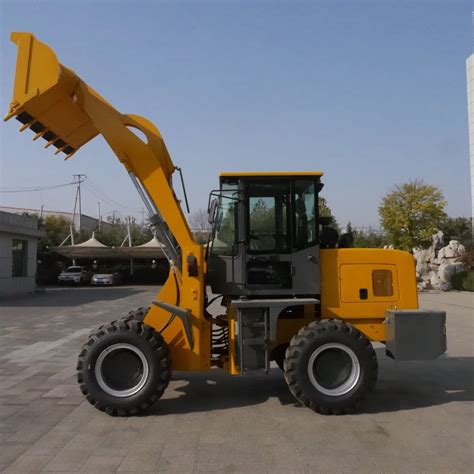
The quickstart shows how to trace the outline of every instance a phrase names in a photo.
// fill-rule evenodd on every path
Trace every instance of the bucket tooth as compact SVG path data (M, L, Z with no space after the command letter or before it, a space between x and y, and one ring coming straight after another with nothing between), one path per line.
M73 151L66 155L64 159L64 161L68 160L70 158L76 153L76 151L74 148ZM66 150L65 151L66 153Z
M32 125L34 121L34 118L32 121L24 124L19 128L19 131L22 132L30 127L30 125Z
M47 129L44 129L44 130L37 133L33 136L33 141L34 141L43 136L47 131Z
M54 154L57 155L61 152L62 152L69 146L66 144L62 147L57 149Z
M55 142L57 137L54 138L46 143L44 146L44 148L48 148L50 146Z

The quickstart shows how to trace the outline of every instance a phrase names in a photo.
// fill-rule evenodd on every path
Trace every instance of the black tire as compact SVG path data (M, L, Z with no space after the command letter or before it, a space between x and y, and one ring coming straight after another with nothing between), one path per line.
M314 322L301 329L291 342L287 350L284 365L285 378L291 392L299 402L319 413L340 415L354 412L358 403L369 390L373 389L378 375L378 366L375 352L369 340L359 331L354 327L339 320L323 320L319 322Z
M119 320L115 320L108 324L114 324L120 322L125 322L127 323L134 320L143 323L144 319L150 308L150 306L146 307L140 307L135 309L128 312L126 316L121 317ZM108 325L104 324L104 325L99 326L96 330L91 332L88 336L89 338L93 336L96 332L104 329Z
M279 368L283 371L284 371L284 362L286 350L288 348L288 344L283 344L278 346L273 349L271 358L275 361Z
M169 352L167 345L160 334L149 326L139 321L133 320L129 321L119 320L103 326L90 336L80 352L77 367L77 375L81 391L89 402L98 409L114 416L128 416L137 414L147 409L159 399L168 385L171 375Z
M122 318L123 321L127 321L136 320L142 322L144 321L144 319L150 308L150 306L146 307L140 307L136 309L129 312L126 316Z

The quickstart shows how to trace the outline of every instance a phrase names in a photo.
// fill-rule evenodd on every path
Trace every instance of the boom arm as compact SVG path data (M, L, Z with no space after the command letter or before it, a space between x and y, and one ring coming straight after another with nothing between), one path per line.
M54 145L57 153L64 153L67 160L84 145L99 134L103 136L120 161L125 167L146 205L152 223L156 225L159 240L163 243L172 271L157 299L166 303L181 307L190 312L194 346L192 350L178 321L170 325L163 336L168 340L172 340L171 350L174 367L179 370L200 369L207 368L210 359L207 336L209 324L204 317L204 281L205 265L202 246L196 243L172 188L171 178L175 168L159 130L149 121L142 116L121 113L117 110L71 70L61 64L52 50L29 33L12 33L11 40L18 45L18 53L13 98L5 121L15 116L23 124L19 131L29 128L35 132L33 140L40 138L46 140L45 148ZM169 314L154 304L144 320L158 330L169 320ZM130 128L138 129L146 136L147 142L142 141ZM189 271L187 262L191 262L193 270Z

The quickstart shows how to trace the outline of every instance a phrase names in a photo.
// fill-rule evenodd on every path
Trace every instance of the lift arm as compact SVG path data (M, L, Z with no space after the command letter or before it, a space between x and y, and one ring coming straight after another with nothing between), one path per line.
M171 180L175 168L160 132L150 121L138 115L122 114L86 83L73 71L60 63L52 49L38 40L30 33L16 32L11 34L11 40L18 45L18 53L13 98L5 120L15 117L23 124L19 131L30 129L35 133L33 140L44 139L46 148L52 145L56 148L55 154L63 153L67 160L90 140L101 134L126 169L145 203L152 223L156 226L158 238L162 243L171 267L169 278L156 299L165 303L180 307L190 313L194 346L193 350L178 319L166 329L163 335L170 345L174 367L179 370L201 370L209 365L209 324L204 317L204 284L205 264L202 246L196 243L173 190ZM169 318L169 313L153 304L144 321L159 330ZM131 129L138 129L147 138L145 143Z

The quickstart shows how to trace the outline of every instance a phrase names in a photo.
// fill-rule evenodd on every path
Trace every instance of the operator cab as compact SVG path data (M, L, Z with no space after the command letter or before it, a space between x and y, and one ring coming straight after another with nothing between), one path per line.
M208 248L208 280L213 292L233 296L311 296L320 295L318 195L323 186L320 180L322 172L305 172L301 173L221 173L220 178L220 188L210 193L209 215L213 228Z

